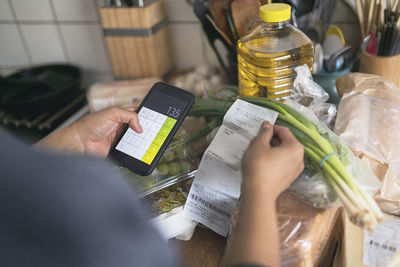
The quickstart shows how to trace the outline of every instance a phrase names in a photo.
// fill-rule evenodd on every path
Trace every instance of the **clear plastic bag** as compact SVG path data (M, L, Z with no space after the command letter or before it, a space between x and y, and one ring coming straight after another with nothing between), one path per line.
M313 81L311 73L309 68L306 64L301 66L295 68L297 76L294 82L294 87L297 94L301 97L309 97L313 99L313 102L326 102L329 98L328 92L325 92L323 88Z
M302 234L307 232L311 222L306 219L302 218L295 217L287 215L278 214L278 227L280 238L280 250L281 266L306 266L309 264L301 264L304 258L306 258L311 251L313 246L312 244L312 240L309 240L306 235Z
M327 93L317 84L313 80L310 72L307 66L300 66L295 69L297 73L297 77L294 84L297 94L296 98L286 100L284 103L291 107L313 122L317 127L320 134L331 142L337 144L335 148L336 152L345 164L346 168L365 190L372 194L379 190L381 184L373 172L360 161L346 145L342 143L336 135L331 131L337 111L334 104L325 103L329 97ZM298 196L314 207L320 208L324 208L336 205L337 198L336 194L326 180L321 170L318 166L314 166L306 156L305 158L305 169L291 186L290 189Z
M287 191L280 196L277 201L277 210L278 228L280 239L280 252L281 266L302 266L307 267L315 266L321 262L322 252L325 248L330 247L336 240L330 236L334 233L335 224L340 211L339 209L335 208L324 210L316 209L311 207L305 203L298 201L297 197ZM228 238L228 246L230 236L239 218L240 208L240 201L232 215L230 231Z
M319 119L323 123L332 129L335 116L336 116L337 110L335 104L325 103L329 98L328 94L323 88L313 81L311 73L307 65L303 65L298 67L295 69L297 76L294 82L294 88L296 92L296 96L291 99L304 106L307 106Z
M305 166L304 170L300 175L290 187L290 189L293 193L306 202L316 208L325 208L336 204L337 196L331 187L326 181L323 173L312 166L312 163L306 157L305 162Z
M317 127L320 134L332 143L336 144L334 148L349 172L367 192L373 195L379 190L381 183L372 171L362 163L360 159L356 157L346 144L342 143L338 137L323 123L319 121L317 117L312 110L292 100L287 100L285 103L299 112L304 116L312 121ZM310 163L306 157L305 162L305 169L292 185L290 187L291 190L302 199L311 205L318 208L325 208L336 204L337 196L326 180L320 168Z

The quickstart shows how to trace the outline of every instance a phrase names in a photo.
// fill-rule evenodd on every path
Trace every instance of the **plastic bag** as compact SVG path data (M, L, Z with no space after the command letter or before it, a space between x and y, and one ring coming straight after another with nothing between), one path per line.
M281 266L315 266L319 263L323 263L322 255L322 251L337 241L331 236L334 231L335 226L340 210L336 208L324 210L315 209L306 204L298 200L296 196L287 191L280 196L277 201L277 210L278 228L280 239L280 252ZM240 201L239 204L232 214L231 228L227 244L229 245L231 234L239 218L240 208Z
M142 101L154 83L161 81L159 78L143 78L145 79L131 80L117 81L113 82L97 83L93 85L88 89L87 94L87 98L89 106L91 112L95 112L106 108L115 106L122 107L127 107L138 106Z
M285 103L299 112L314 123L317 127L320 134L327 139L336 144L335 149L340 158L344 162L347 169L352 175L367 192L373 195L379 190L381 183L371 170L362 163L345 144L343 144L340 140L325 124L320 122L312 110L292 100L286 100ZM326 180L321 170L312 164L306 156L305 159L305 169L292 185L289 187L293 192L302 199L311 205L318 208L325 208L334 205L337 199L336 193L335 193Z
M295 68L297 74L296 78L294 82L294 87L296 95L293 100L303 105L308 107L319 119L319 120L330 128L333 128L333 124L337 111L335 104L325 103L329 98L328 94L323 88L313 81L311 73L307 65L303 65Z
M325 92L323 88L313 81L311 73L308 65L303 65L295 68L295 70L297 75L294 84L295 92L301 97L309 97L313 99L313 102L326 102L329 98L328 92Z

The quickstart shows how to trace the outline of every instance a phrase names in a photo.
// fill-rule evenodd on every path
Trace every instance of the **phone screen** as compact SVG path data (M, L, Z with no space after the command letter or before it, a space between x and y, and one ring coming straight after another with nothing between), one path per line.
M120 140L115 149L132 157L150 166L166 139L179 119L183 111L187 108L188 102L158 90L155 90L150 92L138 113L139 121L143 131L142 133L136 133L130 127L125 133Z

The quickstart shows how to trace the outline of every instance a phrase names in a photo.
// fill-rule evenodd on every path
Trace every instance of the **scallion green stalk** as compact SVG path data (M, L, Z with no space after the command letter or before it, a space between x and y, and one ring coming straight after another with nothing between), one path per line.
M369 230L373 230L379 222L383 221L383 215L373 198L364 191L355 179L346 168L345 162L349 160L339 158L339 148L343 151L348 150L335 140L324 137L318 130L320 129L314 123L292 108L280 102L263 98L242 98L242 100L279 112L276 124L288 127L304 147L306 153L314 163L317 168L320 168L326 179L338 196L342 203L352 222L360 226ZM217 126L222 122L222 118L234 101L233 99L228 100L208 99L210 100L198 99L188 115L195 116L206 116L219 118L218 123L215 118L212 124ZM330 155L325 161L324 158Z

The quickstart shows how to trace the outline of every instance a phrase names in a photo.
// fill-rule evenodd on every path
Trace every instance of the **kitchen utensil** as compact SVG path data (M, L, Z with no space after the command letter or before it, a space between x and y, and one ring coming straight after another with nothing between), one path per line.
M208 11L213 19L213 20L219 29L225 33L225 35L229 37L234 44L232 33L227 20L225 10L229 10L229 6L230 0L211 0L208 5Z
M233 42L236 43L239 38L239 36L236 30L236 28L233 19L231 11L229 6L229 9L225 9L224 12L229 28L230 31L233 39Z
M373 16L375 8L376 2L377 1L373 0L370 3L368 13L366 28L365 30L366 34L369 34L371 31L371 27L373 20Z
M325 35L328 36L332 35L336 35L340 40L343 46L345 46L346 43L345 40L342 30L337 26L335 25L330 25L327 30Z
M237 56L236 52L235 47L232 42L228 42L212 23L207 17L211 16L210 15L210 11L202 0L195 0L193 7L195 15L197 16L202 25L203 30L207 37L209 43L212 49L215 53L218 61L226 76L229 83L232 84L238 84L237 67ZM216 41L220 41L226 50L223 54L226 60L224 60L216 45Z
M324 62L326 71L329 72L335 72L340 70L347 66L352 60L353 54L352 50L352 46L346 46L330 56L330 58Z
M365 26L364 12L363 7L361 3L361 0L355 0L356 2L357 12L359 21L362 34L362 36L364 36L366 35Z
M331 25L328 29L322 45L324 53L324 59L326 60L330 58L333 54L345 47L345 41L341 29L334 25Z
M205 17L211 24L216 31L223 37L227 44L229 44L230 47L234 48L234 44L233 44L231 39L220 29L218 27L213 20L209 14L206 14Z
M362 41L360 45L359 51L358 52L355 58L355 60L356 62L359 58L361 54L367 47L370 41L371 41L372 35L371 36L370 34L366 36Z
M122 7L122 1L120 0L115 0L115 6L118 7Z
M367 35L363 40L360 46L360 52L362 52L367 46L370 41L372 36L371 35Z
M237 34L238 34L239 38L247 34L250 29L255 26L256 22L258 21L259 15L260 4L259 0L235 0L230 3L231 12L236 30Z
M137 0L137 5L140 7L144 7L144 0Z
M373 55L377 54L376 53L377 46L376 44L377 42L375 36L373 32L372 32L367 36L370 36L370 40L367 45L365 49L367 52Z
M323 69L323 60L324 62L323 55L323 51L322 47L318 42L315 46L314 53L313 71L313 73L320 73Z

